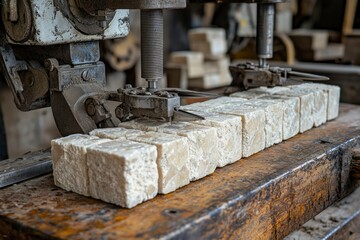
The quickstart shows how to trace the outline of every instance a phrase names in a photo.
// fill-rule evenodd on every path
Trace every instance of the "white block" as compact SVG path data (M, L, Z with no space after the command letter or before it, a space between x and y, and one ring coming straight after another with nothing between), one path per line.
M252 92L256 92L261 93L272 95L273 94L280 93L284 91L286 91L290 88L289 87L285 87L277 86L275 87L262 87L249 89L248 91Z
M263 109L246 106L240 102L233 102L231 103L224 104L211 110L214 112L240 116L241 116L243 123L243 157L248 157L264 149L265 147L265 112Z
M246 99L250 100L251 99L255 99L267 96L270 94L265 93L250 91L240 91L242 92L237 92L230 95L230 97L233 97Z
M303 86L301 85L295 85L291 87L293 88L291 89L301 89L304 91L308 92L312 92L314 95L313 115L314 119L314 126L317 127L325 123L326 123L327 119L328 99L329 101L328 92L315 88Z
M225 104L230 103L240 103L248 100L234 97L219 97L219 98L208 100L209 101L200 102L188 105L183 106L180 108L186 111L190 111L192 110L194 111L198 111L201 107L202 111L209 111L211 112L213 108L219 107Z
M217 129L217 135L219 140L218 145L220 152L220 156L218 160L218 167L223 167L227 165L235 162L242 158L242 118L239 116L227 115L215 113L203 112L201 107L196 111L190 111L190 112L201 116L205 118L205 120L195 121L191 123L207 126L213 127Z
M327 118L327 120L332 120L338 117L339 112L340 94L340 87L332 85L321 84L315 83L306 83L308 84L303 84L299 86L302 87L307 87L319 89L327 93L328 95Z
M153 131L171 134L174 134L188 138L190 158L190 180L198 180L214 172L217 166L220 155L220 152L217 145L219 143L215 128L202 126L185 122L179 122L167 123L146 119L140 119L120 124L120 126L127 128L144 130L145 131Z
M109 141L109 140L97 138L92 136L84 135L77 134L62 138L51 141L52 149L53 171L54 181L55 185L64 189L70 191L86 196L90 196L89 187L89 179L87 163L86 149L90 146L100 144Z
M172 134L178 134L176 135L187 137L189 142L190 150L190 180L197 180L202 178L213 173L218 165L218 161L220 157L220 150L218 146L219 140L217 135L216 128L201 126L185 122L175 122L170 125L165 125L159 128L157 131Z
M124 140L115 140L87 148L87 156L89 172L90 194L92 197L127 208L131 208L145 201L153 198L157 195L158 189L158 171L156 163L157 155L157 150L155 146Z
M244 104L246 106L263 109L265 112L265 147L267 148L275 144L282 142L283 138L283 123L284 109L282 101L270 100L258 99L254 99Z
M226 40L226 34L224 29L220 28L197 28L195 29L191 29L188 33L189 37L189 41L196 42L207 42L220 39Z
M189 31L189 35L190 49L193 51L197 51L202 52L207 59L219 59L223 58L227 50L227 46L225 30L220 28L199 28L197 29L193 29Z
M214 60L205 61L204 66L206 74L207 73L218 73L216 74L230 73L229 66L230 66L230 62L229 58L225 57L220 59Z
M283 123L283 140L286 140L297 135L299 133L300 129L300 99L298 98L294 98L284 97L277 95L271 95L264 97L263 97L259 99L274 100L281 101L283 105L284 110L284 114L282 119Z
M160 128L159 127L167 123L160 121L153 120L145 118L139 118L134 120L125 122L122 122L117 126L128 129L132 129L144 131L156 131Z
M224 86L223 81L222 83L221 75L217 73L212 73L208 74L208 73L202 77L199 78L189 79L188 84L189 87L192 88L210 89L219 87Z
M314 119L313 112L315 100L314 99L314 93L300 89L292 89L279 93L275 94L278 95L288 97L292 97L299 98L300 100L300 133L302 133L306 131L311 129L314 125Z
M158 191L162 194L166 194L174 191L190 183L190 172L189 165L190 161L189 154L189 146L187 138L175 135L167 134L156 132L150 132L140 135L127 138L132 141L145 143L153 145L157 147L158 156L157 157L157 165L159 174L158 187Z
M203 77L205 73L204 64L204 56L202 52L180 51L182 52L175 52L171 53L170 58L170 62L173 63L183 64L186 68L187 70L188 78L196 78Z
M224 58L224 56L227 50L227 45L226 40L218 39L220 40L214 40L210 42L190 42L190 49L193 51L202 52L207 60L214 60Z
M140 135L145 133L144 132L139 130L129 129L118 127L117 128L97 129L96 129L89 133L92 136L96 136L100 138L102 138L114 140L119 139L125 139L128 137Z

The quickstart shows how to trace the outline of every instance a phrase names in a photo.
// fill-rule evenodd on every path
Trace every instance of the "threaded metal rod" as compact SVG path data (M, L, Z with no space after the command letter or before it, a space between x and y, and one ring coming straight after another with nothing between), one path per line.
M258 3L257 6L257 26L256 47L257 55L259 59L259 67L263 68L267 66L267 61L265 60L273 57L273 36L275 16L275 4L263 3Z
M157 88L157 81L163 77L163 12L160 8L159 10L141 10L141 65L142 69L141 73L142 77L148 82L148 88L150 89Z

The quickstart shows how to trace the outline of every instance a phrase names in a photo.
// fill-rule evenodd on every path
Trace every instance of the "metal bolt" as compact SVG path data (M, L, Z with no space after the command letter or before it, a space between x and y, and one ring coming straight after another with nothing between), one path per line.
M57 59L53 58L48 58L50 59L46 59L44 62L44 66L47 70L51 72L54 71L55 68L59 66L59 61L58 63Z
M96 113L96 108L94 104L93 100L89 99L87 100L86 100L85 104L86 108L86 112L87 112L89 116L94 116Z
M90 81L91 79L91 77L88 71L89 70L84 70L81 75L82 79L85 81Z

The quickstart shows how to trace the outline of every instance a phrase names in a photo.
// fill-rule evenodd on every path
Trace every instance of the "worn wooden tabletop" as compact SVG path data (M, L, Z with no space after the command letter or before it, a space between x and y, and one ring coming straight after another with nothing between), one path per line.
M159 196L154 199L129 210L124 209L62 190L54 186L52 175L47 175L0 190L0 238L17 239L133 239L139 238L192 239L217 239L221 238L246 239L280 239L301 226L305 222L348 193L352 184L349 175L352 149L360 144L360 106L342 105L340 117L323 126L304 133L255 155L231 165L217 170L214 174L165 196Z

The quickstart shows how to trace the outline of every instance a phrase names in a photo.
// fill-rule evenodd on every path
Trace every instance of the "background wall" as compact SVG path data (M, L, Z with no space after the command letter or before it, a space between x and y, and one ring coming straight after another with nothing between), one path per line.
M28 152L44 149L50 147L51 140L60 136L55 124L52 114L52 112L50 108L36 110L29 112L21 112L16 107L10 89L6 88L2 88L0 91L0 102L2 110L8 149L9 158L13 158L18 157Z

